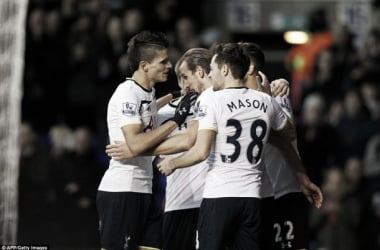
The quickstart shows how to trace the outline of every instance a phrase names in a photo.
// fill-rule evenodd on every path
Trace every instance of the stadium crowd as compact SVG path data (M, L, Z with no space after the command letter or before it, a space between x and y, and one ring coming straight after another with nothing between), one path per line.
M116 86L129 74L125 56L127 41L140 30L148 29L165 32L172 44L168 52L173 65L185 50L196 47L208 47L215 41L209 38L214 36L201 29L200 1L146 0L142 1L92 0L81 1L67 0L31 0L26 23L25 67L23 84L22 117L23 123L20 130L19 223L18 243L46 244L69 249L99 249L98 222L95 203L96 191L109 160L104 151L105 147L109 142L106 125L106 111L107 103ZM298 146L302 160L312 181L322 188L324 195L324 203L320 209L313 208L309 211L312 234L311 249L380 249L380 31L378 27L371 28L359 45L354 43L355 37L348 27L341 25L332 26L319 20L320 26L314 27L309 45L291 47L283 63L289 71L291 93L297 124ZM177 77L171 71L168 82L157 85L157 97L177 89ZM220 36L218 42L228 41L228 35ZM307 66L299 62L303 59ZM266 44L260 44L264 50Z

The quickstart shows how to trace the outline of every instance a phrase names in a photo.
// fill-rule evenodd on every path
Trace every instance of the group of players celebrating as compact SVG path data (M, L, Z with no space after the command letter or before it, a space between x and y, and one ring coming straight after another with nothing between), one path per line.
M117 87L108 104L107 119L110 143L105 150L111 158L109 167L103 177L98 189L97 204L100 226L101 248L109 250L123 249L206 250L309 249L308 220L309 202L317 207L321 206L323 198L320 189L309 180L297 151L295 127L290 103L288 82L281 78L270 83L262 71L265 60L262 50L255 43L247 42L218 44L209 49L193 48L185 52L175 65L181 96L172 93L156 100L154 86L157 82L165 82L172 67L168 54L169 43L164 34L157 32L143 31L132 37L128 44L127 57L132 75ZM153 167L167 176L164 213L154 205L152 190Z

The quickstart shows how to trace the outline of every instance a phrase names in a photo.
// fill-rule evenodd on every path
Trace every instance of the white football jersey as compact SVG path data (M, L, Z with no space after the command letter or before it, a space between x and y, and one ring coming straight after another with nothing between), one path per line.
M276 199L286 194L294 192L300 192L300 187L298 182L296 178L294 170L288 164L284 158L281 152L275 147L268 143L264 149L264 159L267 172L270 179L273 185L273 190L275 199ZM289 99L277 96L275 99L282 109L289 117L293 118L293 114ZM292 142L294 149L298 152L296 140Z
M206 89L198 96L195 106L195 119L198 120L201 118L202 118L203 113L201 109L200 104L207 101L209 97L210 94L211 96L213 92L214 94L213 87L210 87Z
M266 165L266 159L267 155L265 154L267 146L271 144L267 143L264 147L263 158L263 163L261 164L262 170L262 183L260 191L260 195L262 198L273 197L274 195L273 186L272 181L268 173L268 171Z
M203 198L234 197L256 197L261 198L260 194L262 169L262 150L267 141L269 132L271 128L278 130L282 129L285 125L288 119L286 115L275 101L267 94L254 90L243 87L237 88L227 88L223 90L213 92L206 98L202 99L197 108L197 114L199 121L199 129L211 129L217 132L213 147L208 158L208 162L210 169L206 178L206 182L204 194Z
M202 162L188 168L177 169L174 173L167 177L166 193L165 200L165 212L176 210L195 208L199 208L202 200L202 198L205 180L207 173L207 166L205 162ZM158 120L160 123L164 122L173 117L178 103L180 100L178 99L171 102L160 109L158 113ZM188 125L194 118L193 107L186 120L182 125L172 132L170 136L183 133L185 132ZM183 153L171 155L171 157L176 157Z
M149 131L157 127L157 110L155 94L155 89L149 90L144 88L132 79L126 79L126 81L120 84L112 95L108 104L107 119L108 129L110 142L121 141L125 141L121 128L126 125L131 124L142 124L142 132ZM102 191L117 192L129 192L152 193L152 156L138 156L128 160L122 161L118 161L111 159L109 166L102 179L98 189Z

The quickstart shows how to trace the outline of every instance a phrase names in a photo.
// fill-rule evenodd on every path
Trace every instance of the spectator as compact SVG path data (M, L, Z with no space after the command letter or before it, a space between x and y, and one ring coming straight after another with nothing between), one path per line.
M363 163L359 158L355 157L350 157L345 163L344 170L344 174L346 181L347 188L347 192L351 193L355 193L359 194L361 190L362 186L363 174Z
M346 160L348 156L355 155L361 158L364 152L364 148L366 144L368 139L378 131L379 125L375 122L371 120L369 114L368 110L364 106L360 94L357 89L349 89L345 94L343 102L344 114L342 118L338 124L336 130L338 134L339 146L340 149L339 158L340 163L342 163Z
M55 226L51 229L55 232L55 237L51 239L51 244L56 247L73 247L75 236L72 229L75 220L72 217L74 210L74 206L75 198L78 192L79 186L75 179L76 175L73 156L73 138L71 129L65 125L53 125L49 131L50 147L50 167L52 175L52 181L55 193L55 206L53 211L55 215L53 221ZM65 232L65 237L59 236L60 232Z
M77 241L75 246L82 247L90 247L99 248L98 218L95 205L97 188L106 167L101 164L98 160L99 158L96 151L92 132L87 127L79 127L73 132L74 142L74 165L76 174L75 176L75 180L78 186L78 191L75 197L75 210L72 215L75 219L74 223L76 226L72 230L74 233Z
M341 86L341 82L337 79L337 75L334 68L335 64L335 60L332 50L326 49L319 53L317 57L316 56L315 68L310 78L303 82L302 91L302 99L304 100L305 97L312 93L318 93L322 95L326 100L328 107L339 95Z
M125 11L123 15L123 19L122 23L124 36L124 40L127 41L134 35L143 30L145 26L145 21L143 12L140 9L134 8Z
M313 94L306 97L306 98L302 108L302 118L297 127L298 141L300 154L311 180L318 185L320 185L322 181L322 174L325 169L335 162L336 147L337 141L336 133L334 128L324 121L324 116L325 102L322 96L318 94Z
M324 195L324 202L320 210L313 209L311 215L311 225L315 232L315 243L317 249L350 250L358 250L357 233L360 217L360 202L357 196L351 195L347 197L347 187L343 173L339 168L330 168L325 172L325 176L322 187Z
M365 147L364 162L364 168L363 173L366 178L375 186L378 186L380 189L380 134L378 133L374 135L368 140L368 142Z
M363 105L368 109L370 116L370 118L374 121L380 121L380 86L376 80L369 77L365 77L358 82L361 95L363 99Z
M18 223L18 242L28 242L28 244L40 244L50 238L50 222L52 218L50 211L53 196L52 190L49 165L48 153L30 124L24 122L20 128L19 140L20 150L20 161L19 165L20 169L18 189L19 190L18 205L19 218Z

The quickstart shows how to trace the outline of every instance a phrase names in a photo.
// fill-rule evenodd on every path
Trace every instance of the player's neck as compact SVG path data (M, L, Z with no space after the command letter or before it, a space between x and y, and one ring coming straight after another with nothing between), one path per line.
M257 82L256 75L248 75L245 82L246 86L251 89L258 90L259 88L259 83Z
M211 80L207 77L207 79L206 77L202 83L203 87L203 89L207 89L213 86L213 84Z
M246 86L243 81L236 79L231 79L228 81L226 81L224 88L229 88L244 87Z
M138 83L143 87L146 89L151 90L154 85L154 82L148 79L148 77L143 73L139 71L135 71L133 75L132 74L132 79L136 81Z

